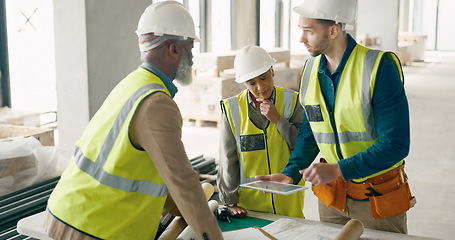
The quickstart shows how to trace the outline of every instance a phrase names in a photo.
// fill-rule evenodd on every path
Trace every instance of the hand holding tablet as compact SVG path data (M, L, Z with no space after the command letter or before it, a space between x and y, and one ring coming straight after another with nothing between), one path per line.
M266 192L274 193L278 194L287 195L301 191L308 189L308 187L298 185L288 184L272 181L265 181L259 180L261 181L256 181L248 183L242 184L239 186L241 187L259 190Z

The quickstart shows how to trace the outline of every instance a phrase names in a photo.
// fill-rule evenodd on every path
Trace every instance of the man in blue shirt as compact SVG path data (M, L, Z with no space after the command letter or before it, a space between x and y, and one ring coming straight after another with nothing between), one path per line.
M305 64L300 91L300 101L306 112L294 149L287 165L280 174L255 177L259 180L269 180L288 183L298 183L301 178L312 183L314 193L319 199L319 213L321 221L325 221L344 224L351 219L358 219L368 228L397 232L407 233L407 210L415 204L415 199L411 195L404 171L404 158L409 154L410 136L409 112L401 66L395 54L372 50L359 45L355 41L345 30L355 24L357 12L357 2L353 0L307 0L293 10L299 14L299 27L302 31L301 41L312 56ZM319 152L323 157L320 163L312 163Z

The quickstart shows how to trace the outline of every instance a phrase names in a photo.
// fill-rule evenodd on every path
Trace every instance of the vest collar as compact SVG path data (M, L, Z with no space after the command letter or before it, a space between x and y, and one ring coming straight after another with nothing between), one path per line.
M357 44L356 42L348 32L347 36L348 40L348 44L341 60L340 63L337 68L333 73L329 73L331 74L334 74L338 72L341 73L344 68L345 65L354 48ZM318 72L321 73L325 73L327 70L328 72L327 65L327 60L325 55L323 53L321 56L321 60L320 60Z
M151 64L147 63L142 63L141 67L146 70L154 74L160 78L169 92L172 98L174 97L178 90L176 86L172 83L172 81L169 77L156 67Z

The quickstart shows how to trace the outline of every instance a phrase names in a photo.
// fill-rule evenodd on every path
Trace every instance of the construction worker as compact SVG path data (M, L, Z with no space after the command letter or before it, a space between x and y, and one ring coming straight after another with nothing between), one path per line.
M245 209L303 218L303 204L304 192L295 193L287 196L275 194L264 194L260 191L243 188L238 189L240 184L254 181L255 175L276 173L280 172L285 166L292 150L303 118L303 108L299 105L297 92L280 87L274 85L274 71L273 66L276 61L263 49L257 46L247 46L240 49L234 60L235 79L236 83L242 83L248 88L235 96L221 101L221 106L223 117L220 133L221 137L219 167L217 178L220 199L228 206L229 214L234 217L244 217L248 214ZM300 184L304 184L303 180Z
M407 233L407 211L416 201L411 195L404 171L404 158L409 154L410 138L409 111L400 61L394 53L374 50L358 45L355 41L345 30L356 23L357 5L356 0L304 0L294 11L299 14L299 27L302 31L300 42L304 44L312 57L306 61L301 79L300 102L306 113L294 149L287 165L280 174L256 177L260 180L270 180L289 183L298 183L301 178L313 184L313 192L319 199L319 210L320 220L342 224L351 219L358 219L368 228L397 232ZM319 151L324 159L319 163L312 163Z
M50 197L48 204L47 218L44 224L44 228L52 239L155 239L165 203L171 196L181 214L194 231L199 239L223 239L215 217L210 210L197 173L193 170L184 149L181 139L182 118L177 105L172 99L177 90L172 79L188 83L191 79L192 51L194 41L198 41L192 17L182 4L172 1L153 3L146 8L139 21L137 31L142 64L119 83L113 90L89 123L82 136L77 142L73 158Z

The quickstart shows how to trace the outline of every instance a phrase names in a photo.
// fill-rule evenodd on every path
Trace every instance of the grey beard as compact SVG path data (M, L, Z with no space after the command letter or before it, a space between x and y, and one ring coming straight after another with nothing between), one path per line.
M175 80L180 84L183 86L191 84L192 80L192 70L190 62L188 55L186 55L180 62L177 68Z

